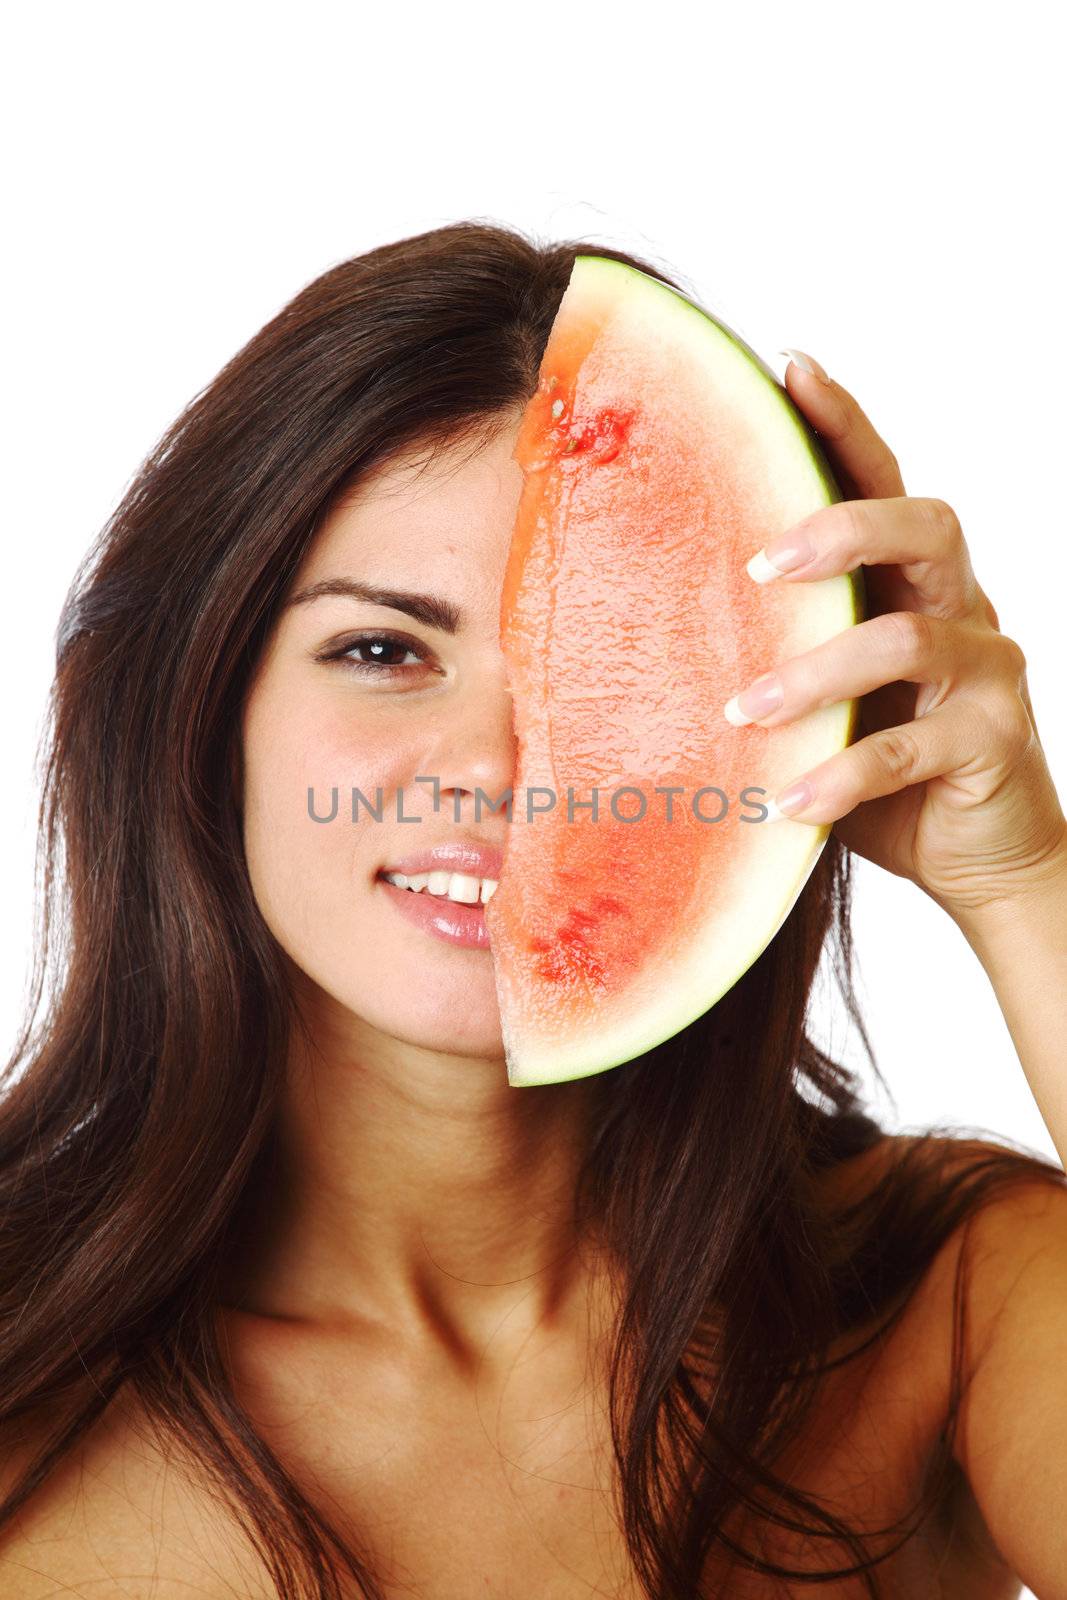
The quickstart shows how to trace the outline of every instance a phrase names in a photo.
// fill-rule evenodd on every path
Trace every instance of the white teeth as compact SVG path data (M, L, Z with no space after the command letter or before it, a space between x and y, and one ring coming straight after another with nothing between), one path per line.
M453 872L449 877L447 885L447 896L452 900L467 904L477 903L479 897L480 881L478 877Z
M487 903L497 888L498 881L489 878L481 879L472 875L444 870L435 870L430 872L407 876L398 872L385 872L385 878L397 886L416 892L425 891L435 896L446 898L458 903L468 904Z

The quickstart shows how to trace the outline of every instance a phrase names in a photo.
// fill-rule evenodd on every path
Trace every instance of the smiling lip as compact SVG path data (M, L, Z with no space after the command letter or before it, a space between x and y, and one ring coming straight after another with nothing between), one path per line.
M489 936L482 902L464 904L431 894L427 888L417 893L386 880L385 872L402 873L407 876L434 871L460 872L475 877L499 880L503 862L503 851L498 847L470 841L454 840L400 857L379 869L376 880L400 913L416 926L444 941L463 948L489 950Z
M409 877L422 872L441 870L464 873L481 878L489 878L499 882L503 863L503 851L499 847L473 842L451 841L391 860L379 869L377 876L381 879L386 872L402 873Z

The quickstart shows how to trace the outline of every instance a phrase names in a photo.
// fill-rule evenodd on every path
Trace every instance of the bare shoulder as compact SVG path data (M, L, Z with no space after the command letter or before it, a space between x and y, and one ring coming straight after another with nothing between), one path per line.
M1027 1179L979 1211L967 1228L966 1251L968 1278L965 1377L954 1450L993 1539L1014 1569L1042 1600L1067 1600L1067 1528L1062 1513L1067 1501L1067 1187Z
M1067 1180L1054 1173L1021 1177L996 1190L970 1213L941 1246L922 1285L926 1349L946 1376L955 1310L953 1291L958 1267L963 1267L961 1379L952 1451L984 1536L1013 1573L1044 1600L1067 1600L1067 1527L1061 1514L1067 1502ZM947 1138L944 1153L947 1172L1004 1149L992 1140ZM868 1171L869 1177L897 1153L888 1148Z
M205 1482L198 1482L156 1438L134 1401L122 1391L16 1515L0 1529L0 1592L6 1600L42 1600L55 1596L78 1596L88 1600L231 1600L267 1600L277 1592L232 1517ZM55 1430L55 1422L43 1418L0 1434L0 1493L6 1496Z
M970 1365L976 1363L1020 1277L1025 1274L1029 1292L1046 1295L1051 1279L1037 1268L1050 1251L1054 1257L1067 1243L1067 1176L1054 1174L1014 1177L1010 1183L994 1188L952 1231L934 1256L920 1292L943 1301L945 1286L953 1286L962 1253L965 1257L966 1360ZM980 1167L987 1157L1011 1153L1009 1148L985 1137L888 1135L846 1163L831 1177L824 1193L831 1204L849 1203L872 1191L883 1178L907 1163L920 1145L936 1159L940 1175L948 1181L967 1168Z
M819 1179L817 1192L830 1204L851 1203L876 1187L881 1180L919 1156L919 1162L913 1169L918 1182L920 1168L933 1158L941 1175L948 1177L993 1155L1011 1154L1010 1148L991 1139L946 1134L886 1133L871 1145L825 1172ZM978 1214L988 1211L991 1216L1008 1216L1016 1205L1025 1210L1043 1195L1056 1192L1055 1184L1046 1177L1019 1177L980 1208ZM962 1230L957 1236L957 1243L962 1242Z

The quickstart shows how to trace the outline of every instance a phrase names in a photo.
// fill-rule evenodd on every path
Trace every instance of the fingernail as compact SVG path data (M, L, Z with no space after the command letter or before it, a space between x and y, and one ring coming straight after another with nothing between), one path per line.
M801 351L793 349L783 349L778 352L787 356L805 371L816 376L823 384L829 384L829 379L827 374L820 364L810 356Z
M746 571L757 583L763 583L805 564L813 558L814 550L808 534L800 532L788 535L779 541L773 539L746 564Z
M736 726L743 726L768 714L780 707L783 701L783 690L779 679L773 674L765 674L758 678L745 690L727 702L724 711L725 718Z
M810 805L813 798L813 789L810 783L801 781L790 786L768 803L768 821L780 820L784 816L790 816Z

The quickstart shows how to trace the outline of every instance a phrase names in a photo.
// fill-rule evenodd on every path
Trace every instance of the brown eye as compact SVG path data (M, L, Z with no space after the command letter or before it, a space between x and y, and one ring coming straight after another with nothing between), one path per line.
M390 675L410 670L402 658L414 655L416 662L423 663L425 659L407 640L390 634L368 633L348 640L339 648L326 653L319 659L339 662L351 670L368 675Z

